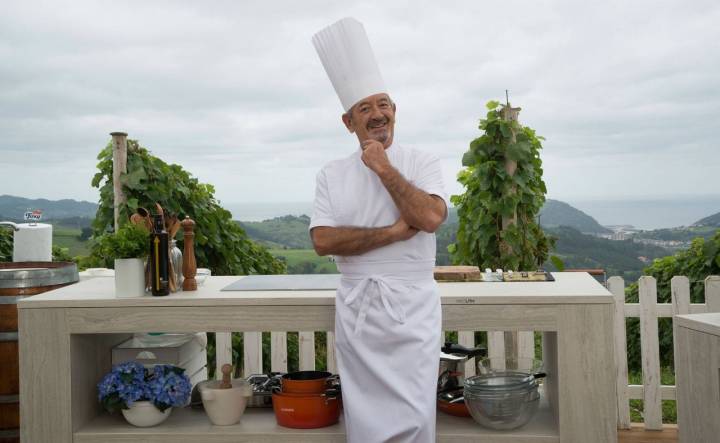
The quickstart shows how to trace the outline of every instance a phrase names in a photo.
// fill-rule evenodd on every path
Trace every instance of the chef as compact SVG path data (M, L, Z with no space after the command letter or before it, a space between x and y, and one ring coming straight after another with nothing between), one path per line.
M363 26L356 19L344 18L313 35L312 41L343 107L342 123L358 140L351 155L327 163L317 175L316 193L310 231L315 249L319 255L333 255L342 277L336 296L335 343L337 363L342 385L345 425L348 443L405 442L435 442L436 389L441 341L441 308L437 285L433 278L436 245L434 233L447 216L447 197L444 190L439 160L436 156L396 143L394 130L397 107L388 94Z

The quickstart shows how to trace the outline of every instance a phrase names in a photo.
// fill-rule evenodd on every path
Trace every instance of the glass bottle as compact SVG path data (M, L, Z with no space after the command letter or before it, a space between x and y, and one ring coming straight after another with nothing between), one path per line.
M165 231L163 217L159 214L154 217L154 228L150 238L150 253L149 257L150 265L150 273L151 291L153 296L164 296L169 294L169 260L168 233Z
M171 249L170 254L174 272L175 284L178 292L182 286L184 278L182 271L182 267L183 259L182 251L177 247L177 242L174 238L171 241Z

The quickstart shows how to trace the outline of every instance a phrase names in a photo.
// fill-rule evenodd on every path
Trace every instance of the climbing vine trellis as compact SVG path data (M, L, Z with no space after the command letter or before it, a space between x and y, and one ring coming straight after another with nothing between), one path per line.
M152 155L135 140L127 140L127 172L119 177L127 200L120 205L120 218L124 224L138 207L154 208L157 201L165 210L181 217L188 215L196 222L195 241L195 250L198 266L210 268L215 275L276 274L285 272L285 265L273 257L267 249L251 241L238 223L232 220L231 213L220 206L214 195L214 187L209 184L201 183L179 165L167 163ZM92 181L92 185L100 189L100 201L93 227L95 239L107 234L114 225L113 202L113 164L112 145L108 144L98 155L98 170ZM104 258L94 248L92 256ZM99 265L111 266L109 261Z
M480 120L479 128L485 133L472 141L462 160L464 168L458 175L458 180L465 188L465 193L451 197L452 203L457 207L459 222L456 242L447 247L455 264L476 264L483 269L487 267L520 270L534 270L546 261L553 240L546 236L535 219L545 201L546 187L542 177L543 170L540 155L542 137L536 135L533 129L521 125L517 120L518 108L511 108L509 104L503 105L496 101L489 101L486 118Z

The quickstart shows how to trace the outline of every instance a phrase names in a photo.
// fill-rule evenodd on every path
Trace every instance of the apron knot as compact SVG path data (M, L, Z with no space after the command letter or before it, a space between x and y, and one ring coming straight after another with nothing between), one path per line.
M380 298L387 314L396 322L402 324L405 322L405 311L397 302L394 298L392 293L403 294L397 287L388 283L387 279L377 274L373 274L365 277L353 288L344 301L346 305L351 306L359 303L359 308L354 330L356 336L360 335L367 316L367 312L373 298Z

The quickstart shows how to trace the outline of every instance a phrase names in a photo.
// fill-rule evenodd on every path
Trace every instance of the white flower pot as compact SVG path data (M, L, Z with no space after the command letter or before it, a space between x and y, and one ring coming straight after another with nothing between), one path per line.
M134 403L129 409L122 409L122 413L126 420L131 424L138 427L149 427L157 425L166 420L170 415L172 408L169 408L162 412L149 401L139 401Z
M135 258L129 259L117 259L114 261L115 267L115 294L116 298L126 298L141 297L145 295L145 267L142 259Z

